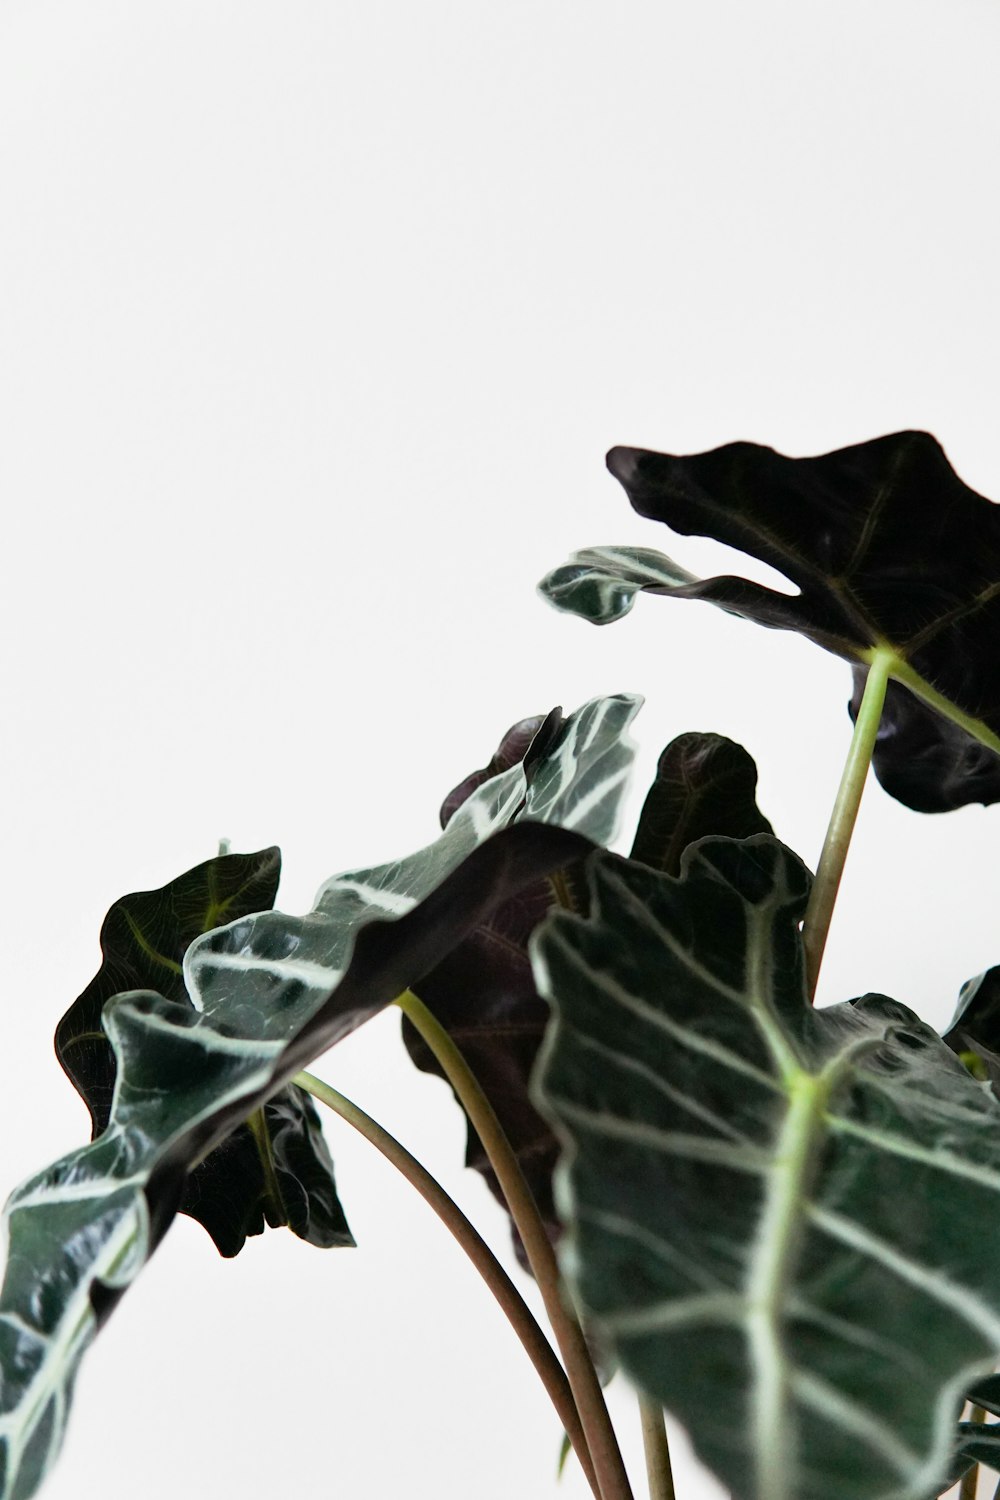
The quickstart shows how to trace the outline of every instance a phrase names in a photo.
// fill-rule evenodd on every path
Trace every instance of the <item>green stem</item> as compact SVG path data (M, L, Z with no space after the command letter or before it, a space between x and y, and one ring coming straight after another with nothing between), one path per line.
M872 657L848 755L824 843L803 926L808 994L814 997L833 911L879 727L890 670L897 660L889 650L875 650Z
M522 1242L529 1265L538 1286L569 1379L597 1477L601 1500L633 1500L627 1475L594 1366L579 1321L565 1305L554 1252L520 1165L492 1108L457 1046L421 1000L409 989L395 1000L435 1056L482 1142Z
M964 711L933 687L927 680L917 673L906 659L891 653L893 658L889 674L906 687L931 708L996 754L1000 754L1000 737L981 719ZM880 648L873 648L872 657L877 654Z
M639 1395L641 1426L647 1473L649 1500L675 1500L675 1494L669 1448L662 1407L650 1398Z
M270 1135L266 1121L265 1108L262 1106L247 1118L247 1124L253 1136L262 1165L268 1222L273 1228L287 1224L287 1214L284 1207L275 1166Z
M962 1479L959 1492L959 1500L976 1500L980 1468L976 1462L965 1474ZM973 1405L970 1411L968 1421L979 1424L985 1421L986 1413L984 1407Z
M568 1380L542 1330L508 1274L467 1217L434 1178L402 1144L347 1097L309 1072L300 1072L292 1081L338 1114L370 1142L398 1169L443 1221L478 1270L513 1327L541 1379L595 1494L599 1493L582 1428Z

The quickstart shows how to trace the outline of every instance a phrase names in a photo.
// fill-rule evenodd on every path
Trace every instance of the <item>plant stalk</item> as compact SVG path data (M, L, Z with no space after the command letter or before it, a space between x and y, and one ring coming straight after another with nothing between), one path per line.
M334 1111L376 1147L417 1190L457 1240L483 1278L514 1329L540 1377L595 1495L600 1493L569 1382L547 1338L509 1276L471 1222L438 1182L406 1148L362 1109L337 1090L305 1070L294 1077L294 1083Z
M980 1466L976 1462L965 1474L962 1479L959 1491L959 1500L976 1500L978 1489ZM971 1408L968 1420L973 1423L983 1423L986 1418L986 1412L984 1408L974 1404Z
M269 1211L267 1220L272 1227L279 1227L287 1224L287 1216L283 1202L275 1165L270 1135L266 1120L265 1109L263 1105L247 1118L247 1122L256 1146L262 1167L266 1205Z
M646 1465L649 1500L676 1500L668 1442L662 1407L649 1397L639 1395L639 1404L642 1434Z
M810 999L814 998L834 907L871 760L882 712L891 667L896 659L887 649L873 652L849 751L822 850L803 925L807 985Z
M631 1490L601 1388L579 1321L564 1303L554 1252L521 1168L493 1109L455 1043L426 1006L412 991L406 990L395 1001L420 1034L442 1068L480 1138L503 1193L540 1292L562 1358L584 1430L602 1500L632 1500Z

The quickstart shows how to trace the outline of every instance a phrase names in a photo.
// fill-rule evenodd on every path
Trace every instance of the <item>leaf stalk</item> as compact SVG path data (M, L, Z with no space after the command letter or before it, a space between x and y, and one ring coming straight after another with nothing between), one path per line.
M979 1464L975 1462L965 1474L962 1479L959 1491L959 1500L976 1500L980 1468ZM974 1423L983 1423L986 1418L986 1412L983 1407L973 1404L969 1414L969 1420Z
M833 912L874 748L889 679L897 658L890 650L880 648L873 651L862 700L857 716L851 743L823 846L803 925L807 987L810 999L814 999Z
M596 1490L596 1481L580 1420L567 1377L538 1323L506 1271L465 1214L421 1163L394 1137L354 1102L314 1075L303 1070L293 1082L336 1113L380 1151L419 1193L444 1223L477 1269L511 1324L538 1373L592 1488Z
M503 1193L522 1243L565 1365L596 1476L598 1500L632 1500L632 1493L601 1388L579 1321L565 1304L554 1252L522 1170L493 1109L457 1046L419 997L408 989L394 1001L420 1034L442 1068L480 1138Z
M247 1123L254 1140L261 1163L264 1183L265 1200L268 1211L268 1221L273 1228L287 1224L287 1215L282 1198L264 1106L262 1106L249 1116Z
M649 1500L676 1500L668 1441L662 1407L650 1398L640 1394L639 1403L641 1427L647 1474Z

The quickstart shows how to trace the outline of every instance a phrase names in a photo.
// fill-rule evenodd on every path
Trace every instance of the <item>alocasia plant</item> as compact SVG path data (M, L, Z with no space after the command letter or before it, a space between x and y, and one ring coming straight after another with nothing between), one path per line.
M220 854L163 887L116 901L102 930L103 967L57 1025L57 1053L90 1108L95 1138L22 1185L7 1203L8 1263L0 1294L0 1500L30 1500L57 1455L82 1354L180 1210L198 1217L227 1256L268 1223L325 1247L353 1245L312 1097L333 1107L390 1158L447 1222L506 1311L551 1399L596 1500L632 1497L596 1371L619 1365L639 1391L650 1500L674 1500L664 1407L687 1427L696 1451L738 1500L931 1500L958 1482L971 1500L980 1470L1000 1463L1000 1206L1000 965L966 984L944 1037L899 1001L874 993L813 1007L817 976L869 764L892 796L923 813L1000 800L1000 509L963 485L930 435L906 432L803 460L744 442L685 458L619 447L608 460L639 514L732 545L780 570L796 593L733 577L701 579L647 547L598 547L576 554L541 585L551 601L600 624L622 616L640 591L708 601L762 625L798 631L852 664L854 729L815 876L777 836L756 802L756 766L746 750L717 733L682 732L663 751L627 856L611 852L633 753L628 731L639 700L624 694L515 723L490 761L446 797L437 841L391 864L334 875L304 918L275 911L278 853ZM394 1001L413 1062L448 1079L468 1118L468 1159L508 1209L519 1254L539 1284L555 1351L491 1251L422 1165L350 1100L303 1068Z

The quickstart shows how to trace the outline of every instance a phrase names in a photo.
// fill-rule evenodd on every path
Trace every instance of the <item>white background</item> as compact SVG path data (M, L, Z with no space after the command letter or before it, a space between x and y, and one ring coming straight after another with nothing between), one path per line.
M408 852L434 836L439 800L522 715L621 689L645 691L640 789L665 741L685 729L716 729L744 742L761 764L761 803L785 840L814 862L848 740L848 668L812 647L697 606L643 598L628 621L603 632L552 612L533 595L535 580L577 546L631 540L665 548L693 569L715 566L723 549L672 537L635 517L602 462L613 442L691 452L741 437L811 454L908 426L935 431L967 483L998 497L1000 11L993 0L619 0L614 4L466 0L4 1L0 6L0 464L3 504L3 963L0 1131L3 1189L86 1138L86 1116L51 1056L53 1024L97 968L99 923L115 897L165 881L212 854L221 835L242 851L280 841L286 860L280 905L300 912L329 873ZM580 1479L553 1480L559 1430L519 1346L436 1220L372 1152L336 1122L328 1129L359 1251L324 1254L275 1232L224 1264L198 1226L179 1221L84 1363L67 1446L47 1500L287 1495L579 1498ZM943 1024L963 979L1000 959L994 808L923 820L869 789L824 972L825 1000L885 989ZM506 1253L503 1216L461 1164L465 1131L443 1085L412 1073L388 1015L317 1066L413 1145ZM677 1441L678 1500L717 1496ZM633 1404L616 1385L613 1404L637 1479L641 1464Z

